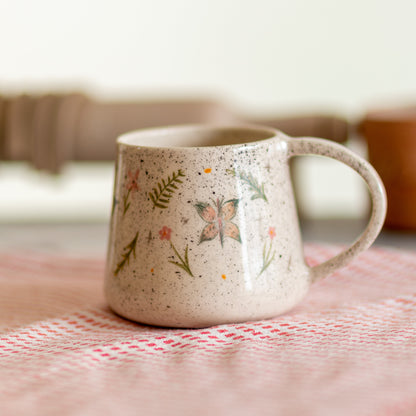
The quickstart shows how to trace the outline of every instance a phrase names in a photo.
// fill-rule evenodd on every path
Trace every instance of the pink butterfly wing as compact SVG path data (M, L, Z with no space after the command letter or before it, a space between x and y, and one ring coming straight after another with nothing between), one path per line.
M208 224L203 230L201 234L199 244L205 241L209 241L214 239L218 234L219 231L215 223L210 223L212 224Z
M239 199L233 199L225 202L220 209L220 211L219 216L226 221L228 221L232 219L236 215L239 201Z
M198 213L203 220L209 223L211 223L215 220L217 216L215 211L210 204L204 203L199 203L195 205L195 207Z
M235 224L231 222L226 222L224 226L224 234L228 237L232 238L237 241L241 242L240 232L238 226Z

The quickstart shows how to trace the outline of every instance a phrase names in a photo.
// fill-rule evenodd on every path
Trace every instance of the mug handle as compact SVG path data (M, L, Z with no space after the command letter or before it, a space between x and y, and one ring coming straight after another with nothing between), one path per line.
M327 140L309 137L301 137L287 140L288 158L303 155L319 155L335 159L354 169L365 181L368 186L372 202L372 211L368 225L363 232L351 246L332 258L318 265L311 268L311 281L314 282L322 278L327 276L337 269L343 267L361 252L369 248L381 231L385 219L387 206L387 200L384 186L379 176L373 167L365 160L344 146Z

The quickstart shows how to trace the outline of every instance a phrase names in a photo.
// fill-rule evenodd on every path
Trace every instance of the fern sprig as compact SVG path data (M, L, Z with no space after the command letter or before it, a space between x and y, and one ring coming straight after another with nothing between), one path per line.
M161 182L158 182L156 187L151 190L154 192L149 192L149 196L153 204L153 208L157 208L166 209L173 195L178 188L178 184L182 184L183 182L180 178L185 176L185 175L180 168L177 172L173 172L171 177L169 174L166 180L162 178Z
M251 173L247 174L246 172L242 171L239 175L240 179L249 186L250 189L253 193L252 197L251 195L251 200L258 199L262 199L268 202L267 198L264 191L264 184L263 182L260 186L256 178L255 179Z
M115 270L114 271L114 275L117 276L119 272L123 269L127 262L128 265L132 253L135 259L136 255L135 251L137 243L139 232L137 232L135 236L131 242L128 245L124 247L123 251L125 251L122 255L122 259L117 265Z
M251 197L251 200L259 199L263 199L264 201L269 202L265 194L264 183L260 185L255 177L250 173L247 174L245 171L236 172L236 169L227 169L227 173L237 177L241 179L244 183L248 185L253 194Z

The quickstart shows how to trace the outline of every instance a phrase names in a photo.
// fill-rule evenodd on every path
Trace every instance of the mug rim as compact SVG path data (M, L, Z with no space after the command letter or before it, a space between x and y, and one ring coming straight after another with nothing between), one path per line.
M129 131L118 136L116 142L118 146L125 146L131 148L160 149L169 149L186 150L203 149L228 148L246 146L254 146L260 143L267 143L275 139L280 136L283 140L286 136L284 133L272 127L268 126L252 124L218 124L201 123L197 124L186 124L174 125L151 127ZM230 131L250 132L259 134L263 133L266 137L251 138L246 141L242 140L235 143L226 143L222 144L189 146L175 145L151 145L136 143L132 143L133 140L142 135L159 137L171 135L175 133L188 132L193 130L196 132L213 131L221 132Z

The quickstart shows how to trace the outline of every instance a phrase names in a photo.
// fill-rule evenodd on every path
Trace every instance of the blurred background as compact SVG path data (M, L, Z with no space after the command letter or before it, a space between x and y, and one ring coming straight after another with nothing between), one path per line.
M414 102L416 94L416 56L414 52L416 3L411 0L351 0L347 2L328 0L213 0L209 1L181 0L56 1L0 0L0 95L10 98L24 94L40 96L50 93L68 94L79 92L95 102L174 100L209 100L246 119L282 118L305 115L328 115L345 119L349 125L347 145L365 157L367 153L365 141L357 134L356 126L369 108ZM5 160L0 164L0 224L73 223L106 224L109 219L112 196L113 166L111 161L65 161L57 174L35 169L24 161ZM296 164L295 178L302 218L314 220L349 219L364 221L370 208L366 188L357 175L339 163L309 156Z

